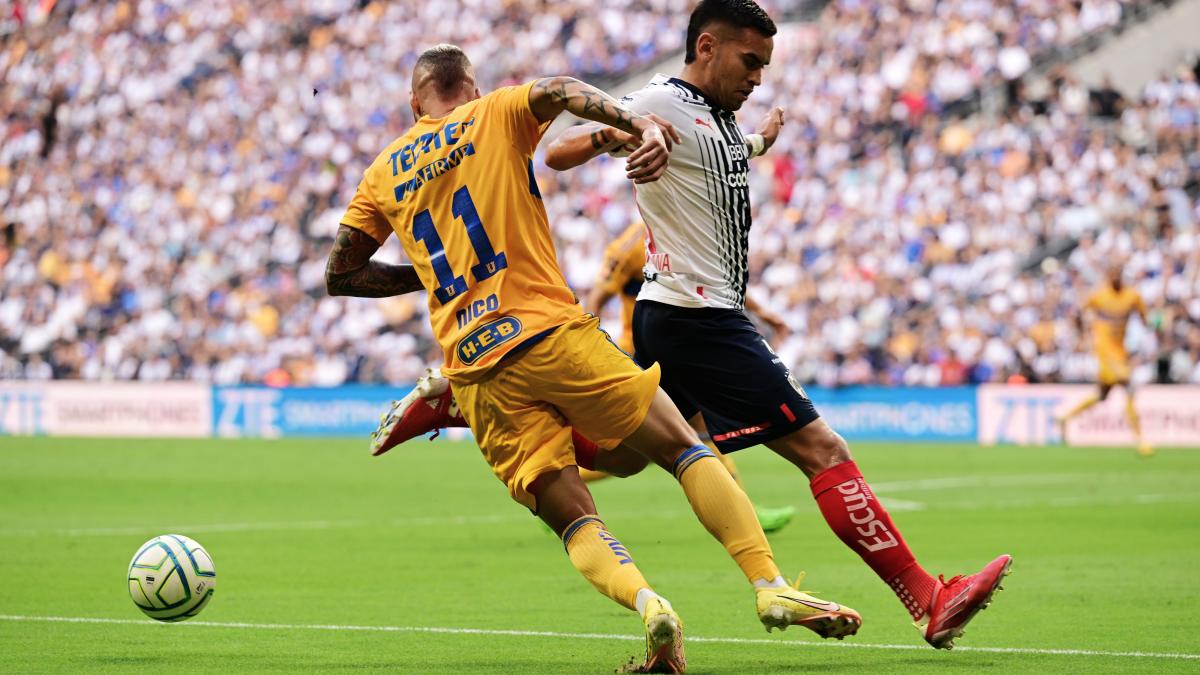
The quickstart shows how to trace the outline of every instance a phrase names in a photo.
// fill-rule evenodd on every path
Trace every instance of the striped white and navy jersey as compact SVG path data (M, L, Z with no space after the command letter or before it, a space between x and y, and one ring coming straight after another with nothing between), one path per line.
M673 147L668 168L659 180L636 187L636 201L648 231L645 282L637 298L685 307L743 308L748 277L748 235L751 224L748 182L749 149L732 113L715 106L694 85L659 73L649 83L621 100L637 113L654 113L672 123L684 141Z

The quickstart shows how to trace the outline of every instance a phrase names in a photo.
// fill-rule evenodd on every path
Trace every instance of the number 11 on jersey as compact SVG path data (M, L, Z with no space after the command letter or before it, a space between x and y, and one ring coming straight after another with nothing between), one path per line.
M470 270L476 284L484 281L507 267L507 260L504 252L495 252L467 188L463 186L453 194L452 212L455 217L462 220L478 261ZM414 237L424 242L430 256L430 260L439 285L434 294L441 304L446 304L467 290L468 286L464 277L455 273L446 259L444 245L427 208L414 216L412 230Z

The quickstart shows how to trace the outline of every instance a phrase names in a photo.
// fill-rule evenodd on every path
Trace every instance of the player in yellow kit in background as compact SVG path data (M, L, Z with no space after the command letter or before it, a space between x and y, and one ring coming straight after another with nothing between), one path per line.
M1137 291L1124 285L1120 266L1109 270L1107 283L1090 295L1082 308L1091 315L1095 354L1098 364L1098 390L1059 419L1060 430L1065 443L1067 423L1081 413L1106 399L1113 388L1118 385L1124 387L1126 392L1126 415L1137 442L1138 453L1142 456L1154 455L1153 447L1143 439L1139 417L1135 407L1134 392L1130 383L1131 367L1124 343L1127 324L1131 316L1136 314L1145 324L1146 320L1145 302Z
M326 272L330 293L380 297L414 290L414 276L427 291L431 325L445 355L443 371L485 457L514 500L530 509L560 536L571 562L601 593L642 616L647 640L646 672L680 672L685 668L681 620L667 601L650 589L627 548L606 529L578 472L572 436L575 427L603 452L620 445L673 472L698 518L738 564L755 591L758 617L767 630L800 624L826 638L855 634L862 620L855 610L799 592L783 579L748 498L691 429L659 384L659 367L642 370L599 330L598 319L583 312L558 267L546 212L532 171L532 154L550 121L565 111L636 135L639 147L627 160L627 176L637 184L656 180L666 168L668 147L661 129L650 117L637 115L598 89L569 77L552 77L480 95L469 60L458 47L443 44L423 52L414 66L411 105L417 123L373 160L342 220ZM384 265L369 258L394 231L413 265Z
M646 261L645 240L646 236L644 222L633 222L607 246L599 275L587 298L586 307L599 316L607 303L616 296L621 302L621 331L616 342L623 351L632 355L634 350L632 334L633 312L644 278L643 268ZM780 530L792 520L796 511L794 505L775 508L756 505L755 510L763 530L768 533ZM735 462L731 455L721 453L712 442L701 416L697 415L689 421L707 447L720 459L739 486L745 489ZM781 317L747 296L746 307L771 327L777 336L785 335L788 327ZM606 478L609 474L591 469L581 468L579 473L586 483Z

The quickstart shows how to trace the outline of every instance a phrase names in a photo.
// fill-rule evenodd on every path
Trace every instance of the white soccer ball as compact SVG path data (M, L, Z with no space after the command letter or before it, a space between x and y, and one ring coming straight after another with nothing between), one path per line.
M185 620L198 614L208 603L214 593L216 582L215 566L210 555L199 543L183 535L169 534L151 539L139 548L130 563L128 577L129 591L134 603L147 615L156 620L169 622Z

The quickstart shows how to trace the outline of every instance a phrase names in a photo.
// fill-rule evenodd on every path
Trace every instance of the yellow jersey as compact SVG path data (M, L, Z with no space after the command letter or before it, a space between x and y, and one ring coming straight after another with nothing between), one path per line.
M458 107L442 118L423 117L391 144L368 167L341 223L363 231L382 244L394 230L429 294L428 301L433 332L444 352L446 373L464 375L491 367L513 348L583 314L559 267L545 209L533 175L532 155L548 124L541 124L529 107L530 84L502 88Z
M631 355L633 351L632 328L632 318L637 296L644 280L643 267L646 261L645 245L644 241L645 227L640 221L630 225L613 241L607 247L599 278L597 282L598 286L608 294L617 296L621 299L623 330L617 345ZM591 308L599 312L600 308Z
M1109 284L1090 294L1084 307L1093 311L1096 317L1092 324L1096 349L1100 352L1117 348L1123 352L1126 327L1131 314L1138 312L1144 315L1146 308L1142 297L1133 288L1125 287L1116 292Z

